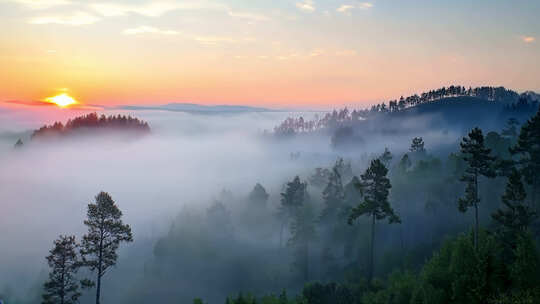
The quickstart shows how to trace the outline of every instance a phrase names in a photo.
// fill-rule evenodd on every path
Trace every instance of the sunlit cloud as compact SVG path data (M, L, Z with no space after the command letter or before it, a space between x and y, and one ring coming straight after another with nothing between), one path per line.
M337 7L337 11L342 13L346 13L355 8L355 6L351 5L341 5L338 9Z
M46 9L57 6L68 5L73 3L69 0L12 0L11 2L17 3L22 5L28 8L37 10L42 9Z
M76 26L92 24L100 20L100 18L90 14L83 12L75 12L74 14L68 15L52 15L35 17L30 19L29 23L42 25L43 24L55 24Z
M347 15L350 15L351 11L355 9L360 9L364 10L369 9L373 7L373 4L369 2L360 2L362 3L354 4L344 4L340 6L336 9L336 11Z
M311 12L315 11L316 8L315 7L314 1L310 0L304 0L300 2L298 2L296 3L296 7L301 10L307 12Z
M532 43L536 41L536 38L532 36L523 36L521 37L523 42L528 43Z
M151 17L158 17L166 13L177 10L189 10L212 9L216 9L223 10L228 8L221 4L203 1L185 1L183 2L156 2L140 4L128 4L106 3L100 3L90 4L90 8L94 10L99 14L106 17L123 16L130 14L136 14Z
M151 34L170 35L175 35L179 34L179 32L172 30L165 30L154 27L148 26L140 26L133 28L127 29L123 31L123 34L129 35L146 34Z

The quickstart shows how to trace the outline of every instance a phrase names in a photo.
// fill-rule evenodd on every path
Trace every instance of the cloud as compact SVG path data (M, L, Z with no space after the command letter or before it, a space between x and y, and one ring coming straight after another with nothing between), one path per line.
M523 42L528 43L532 43L536 41L536 38L532 36L523 36L521 37Z
M343 13L347 13L350 10L354 9L356 7L353 5L341 5L336 11Z
M264 15L246 12L238 12L228 11L228 15L232 17L249 20L252 21L266 21L270 20L270 18Z
M42 9L47 9L52 7L64 5L69 5L73 3L69 0L13 0L11 1L22 5L28 8L33 9L39 10Z
M129 35L146 34L151 34L170 35L175 35L179 34L179 32L172 30L165 30L154 27L148 26L139 26L139 27L127 29L123 31L123 34Z
M71 15L57 15L41 16L30 19L29 23L34 24L51 24L70 25L75 26L86 25L95 23L100 20L100 18L90 14L83 12L76 12Z
M202 44L207 45L217 45L225 43L231 43L250 42L255 41L255 39L250 37L240 38L242 39L237 39L232 37L222 36L197 36L192 38L194 39L194 40Z
M316 10L313 0L303 0L302 2L298 2L296 3L296 7L301 10L307 12L312 12Z
M360 2L362 3L354 4L344 4L340 6L335 10L338 12L343 13L349 15L351 10L356 9L360 9L365 10L369 9L373 7L373 4L369 2Z
M189 10L212 9L224 10L228 8L224 5L203 1L184 1L180 3L176 2L156 2L140 4L127 4L105 3L98 3L90 4L89 7L104 17L125 16L131 14L137 14L149 17L158 17L168 12L178 10Z

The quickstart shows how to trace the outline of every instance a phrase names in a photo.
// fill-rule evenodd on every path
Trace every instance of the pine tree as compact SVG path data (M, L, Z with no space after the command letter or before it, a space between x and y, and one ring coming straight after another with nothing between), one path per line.
M294 265L300 272L305 283L309 280L309 266L310 244L316 239L315 224L315 215L312 206L307 201L302 203L301 207L300 207L295 210L293 220L290 228L291 232L291 236L288 241L288 245L294 248Z
M423 154L426 152L425 147L424 141L423 141L422 137L416 137L414 138L413 138L410 149L410 152L418 154Z
M284 229L288 222L290 218L296 214L296 210L302 206L304 202L307 198L307 184L300 180L299 176L296 176L293 181L289 182L285 185L285 190L281 194L281 199L279 211L278 216L281 217L280 242L280 247L282 246L283 234Z
M77 250L78 246L74 236L60 236L59 239L55 240L53 249L50 250L50 255L46 258L51 271L49 274L49 279L44 285L43 304L69 304L78 303L78 298L82 295L79 291L79 283L75 276L80 266L80 262Z
M389 149L387 148L386 147L383 153L379 158L383 163L387 168L389 166L391 161L393 157L393 156Z
M336 217L342 207L344 198L344 192L341 175L339 171L338 163L335 164L329 177L328 183L322 193L324 205L324 208L322 212L320 217L322 222L329 223L336 219Z
M131 229L129 225L123 223L121 219L122 213L108 193L104 192L100 192L95 199L95 203L88 204L87 219L83 222L88 228L88 232L83 236L83 240L81 246L81 253L84 266L88 267L92 271L96 272L96 304L100 304L101 282L102 278L110 267L115 265L118 257L116 252L121 242L132 242L133 240Z
M540 190L540 178L538 172L540 172L540 109L536 115L527 121L522 127L516 145L511 150L512 154L520 157L517 163L526 182L531 187L530 196L530 205L536 212L540 211L540 207L538 205L538 193Z
M408 155L409 154L404 154L400 161L398 165L399 171L402 173L404 173L408 171L412 165L412 163Z
M505 191L501 199L505 207L497 210L492 215L493 219L501 225L498 233L503 242L509 245L510 248L515 248L515 243L518 237L526 231L535 218L535 213L525 204L526 194L521 175L518 171L514 169L508 179Z
M389 192L391 186L390 181L387 177L388 170L378 158L371 162L370 166L361 177L362 181L358 187L364 189L363 201L351 210L348 222L352 224L354 220L361 216L369 216L371 219L371 233L368 281L371 282L373 276L374 260L375 228L376 221L387 218L389 223L401 223L400 219L395 213L388 200Z
M258 207L265 208L269 197L269 195L264 187L259 183L257 183L249 194L248 199L251 204L249 205L253 205Z
M478 248L478 236L479 226L478 205L481 201L479 195L479 177L484 176L490 178L496 177L491 165L495 159L495 158L490 155L491 150L485 147L484 142L484 137L481 129L475 128L469 133L468 137L464 137L460 145L463 158L467 163L467 167L463 175L460 180L467 183L464 197L459 199L459 210L462 212L466 212L469 207L474 207L475 211L475 218L474 241L475 248Z

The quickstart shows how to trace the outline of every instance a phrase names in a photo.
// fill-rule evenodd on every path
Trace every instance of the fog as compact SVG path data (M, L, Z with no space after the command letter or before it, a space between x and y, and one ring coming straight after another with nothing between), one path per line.
M133 114L149 123L152 129L151 134L137 140L127 140L112 136L105 138L75 138L49 143L25 142L24 149L13 150L16 134L28 135L28 129L79 113L44 113L4 111L1 118L2 131L0 161L0 201L2 205L0 216L0 243L3 251L0 257L0 285L22 290L47 269L44 258L56 237L61 234L81 235L84 231L83 221L87 205L99 191L108 191L124 213L124 221L132 226L136 244L140 239L152 239L166 232L173 219L185 205L205 209L209 202L224 189L243 195L248 193L257 182L262 183L270 193L278 193L285 180L313 166L290 160L290 151L316 151L319 155L331 154L328 141L278 144L263 137L263 130L270 130L291 113L281 112L268 112L202 115L161 111L144 111L124 114ZM117 114L119 111L106 111L102 114Z
M395 167L415 136L423 136L430 154L440 156L444 161L450 152L455 151L463 131L462 126L440 125L442 118L436 114L415 115L366 123L354 131L362 140L341 150L331 145L332 130L298 136L280 138L268 133L288 116L312 118L317 113L259 112L197 114L162 111L103 111L98 114L129 114L149 122L151 134L136 138L114 133L98 136L72 136L61 140L29 141L31 131L54 121L63 121L85 113L50 109L35 111L0 109L0 246L0 291L29 303L38 298L48 270L45 259L55 239L62 234L74 234L79 238L85 231L84 221L87 206L101 190L109 192L123 213L123 220L133 228L134 242L120 247L118 265L105 277L104 298L110 303L136 303L157 299L162 303L176 303L200 296L219 304L230 292L278 292L282 287L298 291L302 283L290 275L291 253L280 249L279 221L275 219L283 186L297 175L307 181L317 167L331 168L340 156L351 164L350 176L344 177L343 185L348 184L352 175L361 175L371 159L377 158L387 146L395 156L389 167ZM427 176L417 175L414 186L407 186L409 181L396 178L396 192L392 204L408 220L402 227L418 227L437 226L439 229L405 232L383 227L380 245L395 256L400 251L388 244L434 244L435 235L467 227L467 218L458 218L454 204L460 187L449 187L451 195L445 196L434 183L446 184L444 172L426 171ZM207 225L214 235L227 231L228 227L208 225L209 209L217 201L223 202L231 216L235 239L210 239L198 230L182 237L185 227ZM248 212L243 204L257 182L263 185L270 197L264 213ZM421 219L427 202L437 195L441 197L439 203L446 212L443 220ZM366 229L343 234L356 240L356 253L337 262L342 266L353 261L366 247ZM184 242L195 239L199 242L210 242L214 247L184 253ZM321 188L310 185L308 191L318 213L321 208ZM336 278L324 275L324 269L314 260L314 276L322 280ZM12 148L18 138L23 138L24 146L20 149ZM92 303L91 292L85 292L82 303ZM439 171L440 163L426 163ZM221 252L205 257L205 250ZM253 279L249 272L264 274ZM317 242L325 242L326 235L322 234ZM423 261L425 255L419 254L415 259ZM316 251L322 250L323 245L317 244Z

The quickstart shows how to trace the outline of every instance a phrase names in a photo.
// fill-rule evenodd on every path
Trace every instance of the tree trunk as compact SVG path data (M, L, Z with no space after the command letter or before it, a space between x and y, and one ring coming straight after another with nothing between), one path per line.
M281 250L282 247L282 242L283 234L285 223L285 221L282 221L280 231L279 246Z
M308 282L309 280L309 242L306 242L305 251L305 276L305 282Z
M374 247L375 227L375 214L372 214L371 236L370 247L369 267L368 274L368 283L370 286L372 281L374 270Z
M96 290L96 304L100 304L101 281L102 273L103 250L103 237L101 237L99 247L98 267L97 283Z

